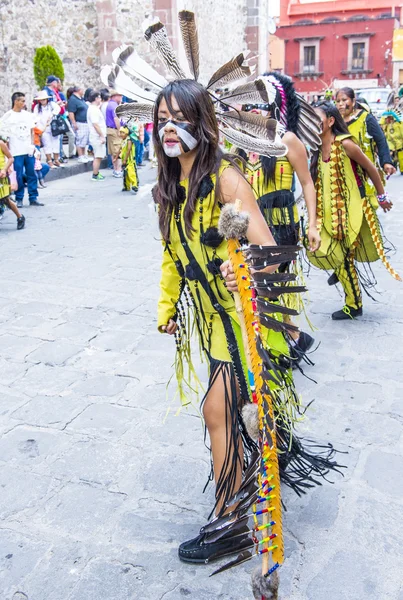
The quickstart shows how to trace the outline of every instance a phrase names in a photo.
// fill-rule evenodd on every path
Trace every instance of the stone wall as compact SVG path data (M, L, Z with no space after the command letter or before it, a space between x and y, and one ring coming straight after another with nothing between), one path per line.
M183 51L178 43L178 33L175 15L185 4L183 0L26 0L0 0L0 114L9 108L11 94L15 91L25 91L29 103L37 90L33 74L33 56L36 48L45 45L53 46L63 61L65 72L65 88L77 83L86 87L100 87L99 73L101 64L107 61L112 48L123 42L133 42L143 56L148 54L149 48L143 37L142 23L150 14L168 18L170 32L174 42L183 58ZM246 47L245 31L247 24L247 0L185 0L187 9L195 11L197 15L201 53L201 79L206 80L218 66Z

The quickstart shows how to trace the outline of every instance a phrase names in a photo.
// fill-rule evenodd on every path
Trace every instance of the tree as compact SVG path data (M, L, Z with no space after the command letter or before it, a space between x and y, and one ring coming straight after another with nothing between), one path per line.
M64 69L63 64L55 49L51 46L47 45L36 49L33 62L34 75L38 88L41 89L45 86L47 77L50 75L54 75L64 81Z

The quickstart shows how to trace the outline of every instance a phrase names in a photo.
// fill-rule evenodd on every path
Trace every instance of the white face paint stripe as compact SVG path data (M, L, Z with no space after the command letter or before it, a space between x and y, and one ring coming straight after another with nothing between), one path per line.
M168 121L164 126L159 129L159 136L162 143L165 131L168 126L172 127L175 131L175 133L180 140L184 142L189 149L190 150L194 149L197 145L197 141L190 133L178 126L174 123L172 121Z

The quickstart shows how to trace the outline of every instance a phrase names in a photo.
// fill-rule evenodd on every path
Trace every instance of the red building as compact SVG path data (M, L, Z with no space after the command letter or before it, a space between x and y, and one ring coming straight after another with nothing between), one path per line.
M316 2L310 2L306 0L281 0L281 10L279 28L276 35L285 41L285 73L292 77L297 89L304 94L322 92L328 87L336 88L345 85L352 87L370 87L392 85L393 73L392 55L393 31L399 26L403 3L390 0L324 0Z

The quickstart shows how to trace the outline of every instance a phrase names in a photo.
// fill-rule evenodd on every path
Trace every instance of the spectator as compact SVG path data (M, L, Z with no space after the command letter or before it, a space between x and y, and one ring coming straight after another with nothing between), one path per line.
M53 136L51 129L51 122L54 116L60 114L60 105L53 101L51 96L46 90L42 90L34 99L36 103L34 110L34 115L37 128L42 131L41 138L42 143L47 162L50 168L56 168L61 166L59 161L60 145L60 136Z
M96 91L92 88L87 88L84 93L84 95L83 97L85 102L88 104L90 103L89 98L90 94L94 91Z
M106 157L106 124L100 108L101 102L101 97L100 93L96 91L92 91L88 96L89 108L88 106L87 118L89 129L89 141L93 149L93 173L92 180L99 181L106 179L103 175L99 173L99 170L102 159Z
M106 122L106 111L110 96L109 90L106 88L104 88L100 90L101 100L101 104L100 108Z
M60 114L61 116L65 115L66 111L66 107L65 98L63 98L60 92L61 84L61 80L57 77L53 75L48 76L46 81L46 85L44 89L52 99L60 108ZM60 136L56 136L59 146L58 152L59 156L63 154L63 149L62 145L63 135L58 135Z
M138 167L143 167L144 143L144 136L145 132L144 128L144 124L137 119L136 119L134 125L133 123L132 129L135 135L135 145L136 163Z
M50 169L50 167L46 164L41 162L41 152L36 147L34 154L35 161L34 166L35 171L38 179L38 187L43 188L47 187L44 182L46 176Z
M100 108L106 123L106 111L108 103L110 98L110 94L108 88L104 88L100 90L100 91L102 103ZM108 150L107 152L107 165L108 169L113 169L112 157L111 156Z
M110 90L110 99L107 106L106 113L107 138L108 148L108 152L112 157L113 169L113 177L122 177L123 175L121 168L120 154L122 145L122 140L119 135L120 121L116 115L115 110L122 100L122 94L120 94L115 90Z
M66 135L67 135L69 142L69 150L70 148L70 138L71 138L73 146L71 154L74 154L74 135L71 129L71 126L68 119L67 110L67 102L66 97L63 92L63 87L62 83L60 79L58 79L57 86L57 90L59 94L60 98L63 103L63 112L60 113L66 121L69 127L69 130ZM60 162L67 162L67 158L64 152L63 145L63 134L60 137Z
M78 86L73 86L72 93L68 101L67 109L69 114L69 118L76 137L76 144L78 156L78 161L84 163L88 162L88 158L85 154L86 147L89 142L89 132L87 118L88 105L83 98L83 88Z
M1 214L3 206L7 207L14 213L17 218L17 229L20 230L24 228L25 224L25 217L19 211L16 205L10 198L11 189L8 177L8 172L13 163L13 158L5 142L0 139L0 214Z
M67 133L68 139L68 157L73 159L76 155L75 136L75 132L73 131L71 123L69 119L67 119L67 121L69 125L69 132ZM68 102L73 92L74 87L69 87L66 92L66 100L68 104ZM66 106L67 108L67 103Z
M31 206L44 206L38 200L38 192L37 177L34 168L35 159L34 158L34 116L26 111L25 98L25 94L20 92L15 92L12 96L12 109L5 114L2 119L2 127L7 133L9 140L9 146L11 154L14 158L14 167L17 176L18 188L15 195L18 208L23 207L24 187L24 182L23 178L25 169L28 190L29 202Z

